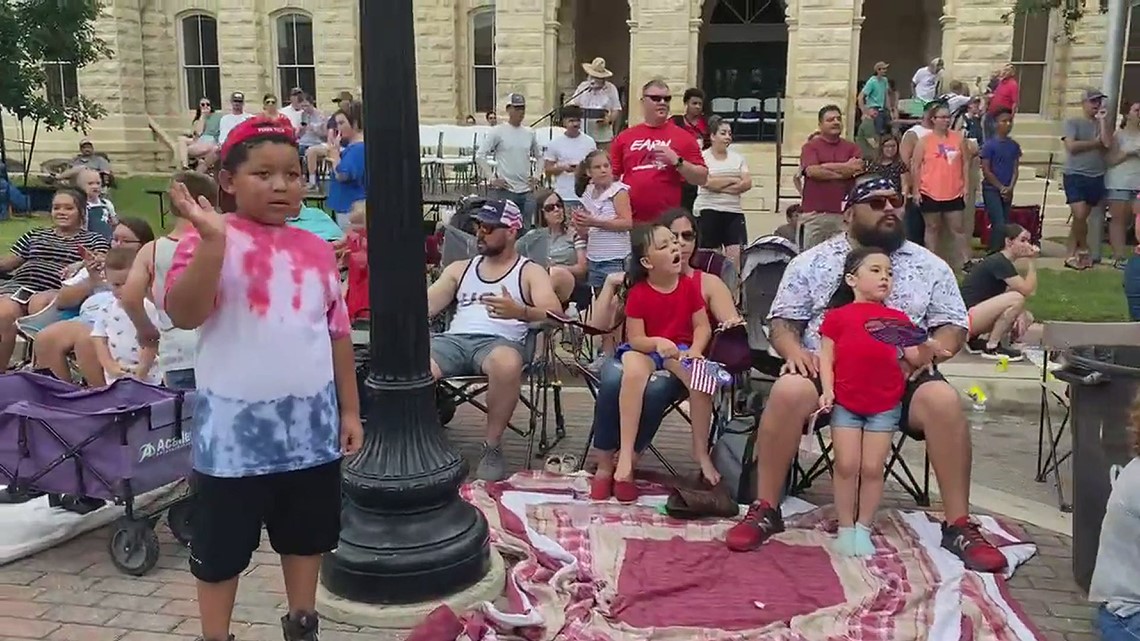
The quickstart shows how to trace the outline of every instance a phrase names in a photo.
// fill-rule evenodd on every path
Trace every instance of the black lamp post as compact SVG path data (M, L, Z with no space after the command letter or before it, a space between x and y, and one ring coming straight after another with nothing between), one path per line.
M366 420L365 440L361 452L345 465L343 476L344 505L339 549L324 558L322 584L333 595L353 602L371 604L400 604L424 601L453 594L476 584L490 569L488 524L480 512L457 495L469 466L447 443L435 407L435 389L430 373L419 152L414 30L412 0L360 0L359 12L368 189L368 232L371 312L370 339L371 369L362 393Z

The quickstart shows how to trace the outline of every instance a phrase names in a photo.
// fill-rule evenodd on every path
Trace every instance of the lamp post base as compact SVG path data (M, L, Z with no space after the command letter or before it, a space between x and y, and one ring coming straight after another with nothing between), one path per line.
M318 586L317 605L322 618L339 623L356 626L395 629L409 629L415 627L437 608L443 605L460 614L483 602L493 602L502 595L505 582L505 564L500 554L492 548L490 552L490 569L482 579L473 585L455 594L439 599L428 600L424 602L394 605L385 605L354 602L337 596L328 591L323 584Z

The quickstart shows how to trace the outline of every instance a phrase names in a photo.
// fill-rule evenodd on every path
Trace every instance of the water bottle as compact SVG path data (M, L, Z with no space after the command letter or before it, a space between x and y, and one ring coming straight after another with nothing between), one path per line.
M583 338L580 328L572 325L563 328L564 334L564 339L572 354L578 354L582 346ZM575 302L570 302L566 309L565 315L571 322L579 322L582 318Z
M570 302L566 310L566 317L573 321L580 321L580 315L579 311L575 302Z
M982 389L976 385L967 390L967 395L971 402L971 411L970 422L972 429L979 431L983 430L984 417L986 406L987 397Z

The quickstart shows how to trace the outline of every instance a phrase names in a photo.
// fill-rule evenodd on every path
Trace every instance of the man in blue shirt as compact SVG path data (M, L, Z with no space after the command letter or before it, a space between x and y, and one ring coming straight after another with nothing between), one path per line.
M1003 249L1004 235L1000 232L1010 220L1010 212L1014 188L1017 180L1017 169L1022 153L1020 145L1009 136L1013 125L1013 113L1007 108L1000 108L994 115L995 123L995 135L986 141L981 149L982 169L984 179L982 193L988 219L990 223L989 248L990 253Z

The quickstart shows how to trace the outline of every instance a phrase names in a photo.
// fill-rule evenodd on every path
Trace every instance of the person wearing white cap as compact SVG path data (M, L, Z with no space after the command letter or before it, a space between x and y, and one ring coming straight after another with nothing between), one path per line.
M489 180L489 198L514 201L522 214L525 226L529 230L534 220L534 207L530 197L536 183L533 160L542 160L543 152L534 131L523 125L526 107L525 97L518 93L510 93L506 100L507 121L496 125L480 143L476 156L476 161L482 172Z
M926 103L933 101L938 96L938 87L941 77L941 73L945 65L941 58L936 57L931 60L929 64L917 70L912 79L914 97Z
M607 79L613 77L613 72L607 69L605 58L598 57L589 62L581 65L588 78L578 85L568 103L582 108L584 113L583 124L583 131L595 140L599 148L605 148L614 138L614 125L622 109L617 87Z

